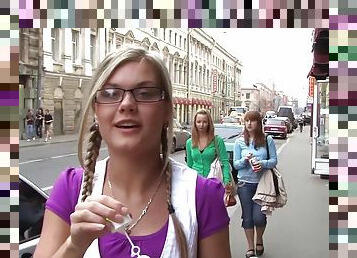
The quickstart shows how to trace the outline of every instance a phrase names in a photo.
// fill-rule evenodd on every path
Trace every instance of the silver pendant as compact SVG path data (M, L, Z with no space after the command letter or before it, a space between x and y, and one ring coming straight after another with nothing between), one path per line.
M127 231L124 230L124 233L129 242L131 246L131 257L142 258L150 258L150 256L146 255L141 255L140 252L141 252L140 247L139 247L135 245L134 244L130 238L127 232Z

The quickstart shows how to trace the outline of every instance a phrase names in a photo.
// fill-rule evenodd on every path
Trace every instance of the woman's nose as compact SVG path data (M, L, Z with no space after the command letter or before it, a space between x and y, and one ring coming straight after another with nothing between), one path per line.
M131 91L126 91L123 96L123 98L121 102L120 101L119 110L122 112L126 110L130 110L131 111L135 108L136 102L136 101Z

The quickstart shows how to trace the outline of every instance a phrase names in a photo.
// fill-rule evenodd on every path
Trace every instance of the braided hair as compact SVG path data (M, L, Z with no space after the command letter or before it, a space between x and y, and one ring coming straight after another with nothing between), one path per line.
M93 123L93 124L90 128L90 133L88 141L87 150L86 155L84 161L84 176L82 192L82 201L86 201L85 200L92 192L92 185L95 168L96 161L98 157L101 144L102 138L99 131L98 125L97 123Z
M188 250L186 238L181 225L180 221L176 217L174 208L172 204L171 196L172 188L172 165L168 158L168 155L171 151L171 143L168 148L168 141L167 136L169 131L164 127L162 131L161 137L162 151L164 163L164 171L165 171L167 190L166 188L168 210L173 222L178 245L180 252L182 258L188 258Z

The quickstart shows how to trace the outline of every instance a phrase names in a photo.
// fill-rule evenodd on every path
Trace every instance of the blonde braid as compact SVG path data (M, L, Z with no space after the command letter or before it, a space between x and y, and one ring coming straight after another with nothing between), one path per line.
M167 152L168 148L167 139L167 132L166 128L163 129L162 138L162 150L163 154L164 164L166 164L165 173L166 171L167 193L167 201L169 213L169 216L171 216L174 226L176 235L181 258L187 258L188 256L188 250L186 238L182 228L182 226L180 222L177 218L175 214L175 211L171 201L172 171L172 165L170 161L168 161L168 157Z
M84 170L84 182L82 190L82 202L84 202L87 197L92 194L92 186L93 178L95 171L95 167L97 158L99 154L100 145L101 145L102 138L99 131L97 122L96 124L95 122L90 128L90 133L88 141L87 150L87 152L85 157L83 166Z

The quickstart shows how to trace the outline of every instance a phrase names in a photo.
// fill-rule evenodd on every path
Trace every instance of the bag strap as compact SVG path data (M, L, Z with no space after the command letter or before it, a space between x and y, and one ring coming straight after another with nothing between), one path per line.
M219 152L218 149L216 140L216 136L214 136L214 142L215 150L216 158L217 156L220 161L221 161L220 158Z
M267 156L268 161L270 158L269 148L268 143L268 137L267 139L268 135L266 135L266 139L265 137L266 142Z
M274 186L275 190L275 192L277 196L281 194L280 193L278 183L278 179L276 175L272 169L270 169L271 173L272 173ZM269 161L270 157L268 142L268 135L266 135L266 141L267 157Z

